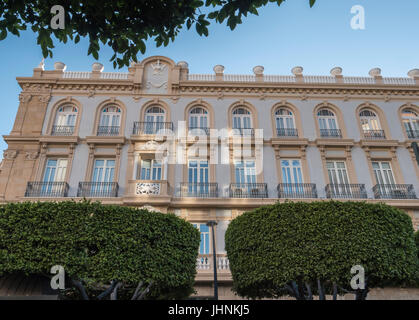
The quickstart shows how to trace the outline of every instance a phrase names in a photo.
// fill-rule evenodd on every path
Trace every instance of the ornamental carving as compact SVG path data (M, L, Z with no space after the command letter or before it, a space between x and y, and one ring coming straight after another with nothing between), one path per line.
M140 146L140 150L154 151L158 149L160 144L153 140L151 141L149 141L144 144Z
M3 153L3 158L7 160L12 160L16 158L18 153L16 150L5 150Z
M39 154L39 152L37 151L33 151L35 152L26 152L25 155L25 159L28 160L36 160Z
M152 212L162 212L152 206L146 205L143 206L139 208L142 209L144 209L149 211Z
M32 97L32 95L28 94L20 94L19 96L19 100L21 103L25 103L30 101Z
M138 195L159 195L160 193L160 183L137 183L136 185L135 194Z

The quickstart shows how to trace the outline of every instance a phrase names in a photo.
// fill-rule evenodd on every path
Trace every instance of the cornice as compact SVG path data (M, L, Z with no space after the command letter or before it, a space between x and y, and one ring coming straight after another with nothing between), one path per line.
M172 85L172 94L165 94L159 95L171 98L178 96L198 95L205 96L214 96L218 99L222 99L227 96L233 96L238 95L255 97L264 100L280 95L287 95L305 100L327 96L338 96L346 100L360 98L364 96L379 98L388 101L397 98L419 98L419 85L413 85L358 84L324 83L315 84L311 83L232 82L217 81L211 82L181 81L179 85ZM141 96L157 96L142 94L141 83L135 83L130 79L72 79L60 78L56 79L25 77L16 78L22 88L22 94L30 94L34 95L45 94L75 94L92 96L96 94L113 94Z

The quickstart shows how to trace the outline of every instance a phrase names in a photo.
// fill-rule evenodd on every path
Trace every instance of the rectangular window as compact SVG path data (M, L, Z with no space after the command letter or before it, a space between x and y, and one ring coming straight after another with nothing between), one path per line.
M282 179L283 183L292 184L298 184L303 183L302 171L301 166L301 161L296 159L292 159L294 160L282 160L281 163L282 175Z
M140 181L141 180L161 180L162 174L162 165L161 161L157 160L146 159L141 161Z
M350 196L352 195L350 183L348 178L346 166L345 162L341 161L327 161L327 167L329 179L331 196L335 197L342 196Z
M198 160L190 160L188 164L188 192L195 195L202 194L208 194L209 190L209 168L208 161Z
M255 161L251 160L252 161L238 161L234 163L235 167L235 178L236 183L241 184L245 184L256 183L256 174Z
M327 161L327 167L329 179L330 184L336 185L349 184L349 181L345 162L341 161Z
M61 182L65 181L67 166L68 160L66 159L47 159L47 160L44 172L43 182Z
M190 160L188 164L188 182L191 183L207 183L209 182L208 173L209 175L209 170L208 161L196 160Z
M199 254L204 255L208 255L210 252L210 232L209 228L206 224L198 223L197 224L193 224L193 226L197 228L200 231L201 237L199 252Z
M111 159L96 159L94 163L94 165L92 179L93 182L113 182L114 178L115 164L115 160Z
M395 182L391 166L389 162L372 162L372 165L377 184L386 185L391 184L395 184Z

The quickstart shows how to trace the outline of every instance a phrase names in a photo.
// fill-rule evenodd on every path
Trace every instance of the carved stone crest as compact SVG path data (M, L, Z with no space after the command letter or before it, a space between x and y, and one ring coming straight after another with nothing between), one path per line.
M158 59L156 63L155 64L151 64L151 66L153 70L153 75L157 75L162 73L166 67L166 65L165 64L161 64L160 60Z
M146 142L145 144L141 145L140 150L154 151L157 150L160 144L153 140Z

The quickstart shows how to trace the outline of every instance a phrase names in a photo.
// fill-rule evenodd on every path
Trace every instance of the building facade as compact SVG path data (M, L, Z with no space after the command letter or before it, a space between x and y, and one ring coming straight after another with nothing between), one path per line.
M103 72L102 64L94 63L90 72L67 71L64 63L56 62L53 70L45 70L42 62L33 72L33 76L16 78L22 90L19 97L20 103L12 131L3 137L9 146L4 152L0 173L0 202L35 200L43 201L90 198L106 203L142 207L175 214L193 223L201 232L200 257L197 262L197 288L199 296L211 296L213 283L211 230L205 223L210 220L218 221L215 233L220 297L230 297L231 276L224 247L224 234L229 222L243 212L264 205L287 200L303 201L328 200L383 202L405 210L412 218L415 228L419 228L419 168L418 164L419 120L419 69L411 70L406 78L384 78L379 69L370 70L370 77L345 77L340 68L333 68L330 76L305 76L301 67L294 68L290 76L265 75L263 66L253 68L253 75L224 75L224 66L214 66L214 74L190 74L187 62L176 63L167 57L155 56L131 65L127 73Z

